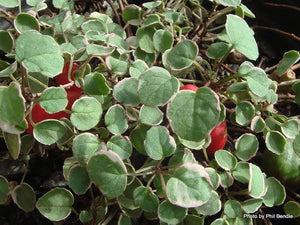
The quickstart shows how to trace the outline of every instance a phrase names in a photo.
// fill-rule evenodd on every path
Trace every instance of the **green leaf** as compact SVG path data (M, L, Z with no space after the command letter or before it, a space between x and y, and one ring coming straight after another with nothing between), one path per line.
M189 141L182 138L178 136L178 138L182 145L183 145L190 149L197 150L203 149L207 143L208 138L204 139L200 141Z
M27 31L33 30L40 31L39 23L37 19L31 15L27 13L20 13L16 18L14 21L14 25L16 30L20 33L23 33Z
M147 53L154 53L154 49L153 36L155 32L155 29L150 27L142 27L138 29L136 33L136 38L138 45L140 49Z
M207 202L211 195L212 187L210 183L210 179L208 173L206 172L204 167L198 164L194 163L185 163L176 169L174 176L169 179L166 186L167 197L172 204L187 208L195 207L200 206Z
M4 176L0 175L0 204L4 204L6 201L9 195L9 185L7 180Z
M143 105L140 110L140 119L142 123L149 125L158 125L162 122L163 118L163 113L158 107L150 106Z
M21 183L21 184L15 187L12 193L12 197L14 202L18 205L18 207L25 211L26 213L34 211L36 199L35 193L33 189L29 184L25 183Z
M139 59L135 60L137 61L134 61L129 69L130 76L135 78L138 79L140 75L148 69L148 65L143 61Z
M216 0L214 1L222 5L227 6L231 6L236 7L240 5L241 4L241 0Z
M298 156L299 158L300 156L300 134L297 134L295 137L294 141L293 142L293 147L295 152Z
M81 97L80 99L76 100L72 106L71 122L76 128L83 131L88 130L92 128L97 125L99 121L103 111L102 112L102 107L100 103L94 98L85 96L86 97Z
M158 197L154 194L151 188L149 187L140 186L134 190L134 201L146 212L156 212L159 205L159 201Z
M215 220L210 224L213 225L229 225L228 221L227 220L222 218L219 218Z
M177 168L175 167L180 166L186 162L197 163L197 161L194 156L192 152L188 149L185 149L181 151L177 150L173 156L169 159L168 166L170 166L170 169L168 170L171 170L171 168Z
M300 204L298 202L294 201L289 201L285 203L284 208L285 213L293 216L293 218L296 218L300 216Z
M254 135L249 133L245 133L238 138L235 144L236 153L235 151L235 153L237 157L241 160L247 161L251 159L251 158L255 156L259 146L259 143L257 137Z
M281 125L281 130L282 132L287 138L294 139L295 137L299 132L299 121L296 119L290 119L288 120Z
M210 167L206 167L205 169L206 171L209 175L212 185L213 189L215 190L219 187L220 183L220 177L216 171L216 170Z
M205 217L200 217L196 215L190 214L189 214L184 218L183 225L204 225L204 221Z
M198 54L198 47L195 43L190 40L184 40L179 43L172 48L167 57L167 62L170 67L175 70L183 70L192 66Z
M46 35L42 35L35 31L28 31L21 34L17 40L15 48L17 61L22 63L23 66L30 72L39 72L49 77L54 77L62 71L64 63L64 60L60 52L59 46L52 37Z
M144 72L139 78L139 86L138 90L140 101L146 105L157 106L166 104L179 89L179 81L175 78L170 75L168 71L160 67L154 66Z
M130 141L129 142L128 137L120 136L113 136L107 143L107 148L115 152L119 155L122 160L127 159L131 156L132 152L132 145Z
M137 93L138 85L138 80L134 78L124 78L115 85L113 91L113 95L116 100L126 105L138 105L140 100L139 101L138 91Z
M138 126L131 132L130 137L130 138L135 149L140 153L144 155L147 155L144 145L144 140L145 142L147 132L150 128L151 127L146 125L140 124L142 125Z
M283 58L277 67L278 76L279 76L283 75L286 71L300 59L300 55L298 51L294 50L292 50L285 53L284 52Z
M11 82L9 86L1 86L0 89L0 103L1 101L0 108L0 126L4 131L3 126L4 128L6 124L17 124L21 123L24 119L25 104L25 100L22 95L21 88L19 84L14 82Z
M68 103L67 97L67 93L64 88L56 87L50 87L46 89L45 89L41 95L40 100L39 98L40 104L40 106L45 109L46 112L51 113L55 113L64 110Z
M155 32L153 36L153 41L155 50L159 52L163 52L167 50L168 49L170 49L173 45L174 40L173 36L169 31L160 29Z
M159 205L158 212L158 216L161 222L167 223L167 224L171 225L175 225L179 223L184 219L187 214L187 209L179 207L175 205L173 205L169 202L165 200Z
M232 174L234 178L238 181L242 183L248 183L249 181L250 176L250 172L249 163L245 162L238 162L238 163L235 169Z
M74 157L68 157L70 158L66 158L63 165L63 177L66 178L64 179L68 181L69 179L69 172L71 167L78 163L77 159Z
M79 218L80 222L85 223L86 223L90 222L93 218L93 216L91 212L84 210L82 210L79 215Z
M168 130L163 126L156 126L149 129L146 134L146 138L144 142L145 148L146 151L150 158L154 159L155 160L160 160L174 153L176 149L176 144L172 136L170 136Z
M118 225L132 225L132 221L131 221L130 217L124 214L121 214L118 221Z
M86 193L86 192L89 188L91 183L90 180L89 176L85 167L77 165L70 168L69 177L69 185L72 190L78 195L82 195Z
M211 44L207 50L208 57L214 59L218 59L224 56L229 51L230 47L227 43L221 42L217 42L212 44Z
M135 60L139 59L145 62L147 65L149 67L153 65L156 59L156 57L157 57L155 53L148 53L139 48L138 47L134 53L135 59Z
M242 202L242 209L247 213L254 213L259 210L260 206L261 208L262 202L264 200L260 199L249 199Z
M219 173L220 179L220 184L224 189L229 187L232 186L232 185L234 181L234 180L231 173L226 171L225 172Z
M89 74L84 77L84 91L92 95L107 95L109 92L109 87L107 86L105 77L101 73L95 72L96 73Z
M255 18L255 16L251 10L246 6L244 4L240 4L240 6L242 9L244 13L244 15L250 18Z
M260 168L257 166L251 163L250 162L249 167L250 175L248 188L249 194L252 197L258 199L256 198L261 198L265 193L266 192L265 177Z
M126 61L120 60L111 56L107 56L105 61L108 68L111 72L116 74L119 75L124 75L127 71L127 67L128 65Z
M13 8L18 6L19 5L19 1L17 0L0 0L0 5L1 5L8 8Z
M256 60L258 57L259 53L257 44L253 36L254 32L249 27L247 23L241 18L235 15L230 14L228 15L227 16L227 20L225 26L228 37L229 35L230 42L233 46L233 48L234 48L243 54L248 58L251 60Z
M251 130L257 133L262 132L264 129L266 125L264 120L259 116L255 116L255 118L254 116L251 122L251 125L250 126Z
M239 201L235 200L227 200L224 205L224 213L230 218L234 218L242 216L242 210L241 203Z
M140 24L142 15L142 10L139 6L132 4L134 5L129 5L125 7L122 14L122 18L124 22L129 24L134 25L136 26Z
M292 87L292 88L296 95L295 98L296 103L299 104L300 104L300 81L299 81L295 83L294 83Z
M100 141L98 137L91 133L81 133L73 139L73 154L74 156L80 163L85 164L86 164L93 154L97 151L101 149L101 145Z
M3 137L5 141L6 145L7 148L11 156L14 160L17 160L19 156L21 148L21 139L19 134L13 134L5 132L3 132Z
M235 168L237 164L237 160L235 156L228 151L224 150L217 150L214 155L217 162L219 166L225 170L233 170Z
M216 191L212 191L210 199L204 204L201 206L195 208L196 212L201 215L214 215L218 213L221 209L222 206L219 195L218 194Z
M285 137L280 133L277 131L269 131L266 136L266 145L269 151L270 151L278 155L279 155L285 151L286 145L287 142Z
M51 145L63 138L67 131L68 131L66 127L62 122L54 119L48 119L40 122L34 127L33 134L36 140L45 145Z
M252 122L251 121L255 114L255 108L250 102L246 102L240 102L238 103L235 111L236 113L236 117L235 119L238 124L244 126L248 125Z
M118 154L112 151L101 151L90 158L87 168L90 178L95 184L99 186L101 192L108 198L115 198L121 195L124 191L126 187L127 183L127 177L126 175L127 171L125 166Z
M168 106L167 112L167 116L173 130L177 135L186 140L193 141L198 141L202 140L207 137L210 131L217 125L221 110L218 97L212 90L206 87L200 87L196 93L189 91L180 91L171 102Z
M266 85L269 84L269 78L268 80L266 73L261 69L256 67L252 69L251 69L247 75L246 77L248 84L250 90L256 95L260 97L265 97L268 93L268 88L266 88Z
M86 48L87 54L90 55L104 57L111 55L115 49L116 48L110 47L105 47L101 45L92 44L88 44Z
M84 22L81 26L83 32L86 33L89 31L97 31L101 33L105 33L105 31L106 31L104 22L103 22L99 20L91 20Z
M128 123L127 123L125 111L121 105L116 104L116 105L111 106L108 110L105 116L105 123L107 127L108 130L112 133L116 135L120 135L124 133L127 129L128 127Z
M14 44L14 39L11 33L7 31L0 30L0 50L1 50L7 53L11 52L13 48Z
M266 179L267 191L266 193L263 197L263 202L267 207L271 207L283 204L284 201L286 197L286 193L285 188L277 179L273 177L270 177Z
M66 218L70 215L72 209L71 208L74 202L74 198L71 192L68 190L64 188L54 188L48 192L38 199L36 206L40 213L47 218L52 221L58 221L62 220Z

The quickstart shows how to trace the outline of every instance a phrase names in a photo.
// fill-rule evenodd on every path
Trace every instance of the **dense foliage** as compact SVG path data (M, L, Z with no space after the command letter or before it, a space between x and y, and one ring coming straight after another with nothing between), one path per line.
M268 73L256 65L259 53L254 33L245 20L256 16L239 0L215 0L155 1L137 5L133 4L127 5L125 1L103 1L103 10L85 15L78 14L74 9L74 2L65 0L53 0L53 5L48 7L44 0L27 0L28 7L25 11L17 0L0 0L2 18L10 22L10 28L0 31L0 50L6 55L0 62L0 130L7 147L6 153L3 157L24 163L26 168L21 179L11 180L0 174L0 204L15 204L26 213L37 210L50 221L63 221L73 214L84 224L111 224L130 225L136 217L155 224L253 224L253 220L267 223L268 208L281 205L287 217L299 217L300 151L299 117L280 114L276 108L278 103L287 100L300 104L300 84L291 68L300 59L299 52L292 50L285 53L279 63ZM64 157L64 163L60 170L67 182L63 185L55 185L42 193L36 191L26 175L30 173L32 160L48 157L49 151ZM19 13L10 13L10 8L19 7ZM242 55L244 60L237 62L231 60ZM187 84L195 86L182 87Z

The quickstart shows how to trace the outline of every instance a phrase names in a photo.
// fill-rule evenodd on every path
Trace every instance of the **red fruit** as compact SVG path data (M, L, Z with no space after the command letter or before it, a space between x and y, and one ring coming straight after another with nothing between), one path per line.
M63 69L62 73L61 73L55 77L56 82L60 85L64 85L70 83L68 79L68 73L69 67L70 65L68 61L64 66ZM79 68L78 65L74 63L71 70L71 78L74 82L74 79L73 72L80 69ZM82 89L81 88L74 85L74 86L70 87L75 91L82 91Z
M197 91L198 88L200 88L192 84L186 84L188 85L185 85L179 89L182 90L188 90Z
M67 112L62 111L55 113L51 114L46 112L40 105L39 103L36 103L33 108L31 114L33 122L36 123L40 122L47 119L55 119L59 120L64 117L68 119L70 118L70 114L66 113ZM74 102L81 96L81 92L76 91L72 90L67 90L68 105L67 105L66 109L71 110L71 108ZM27 116L26 119L28 123L28 127L26 130L26 132L32 134L33 132L33 127L29 120L29 116Z
M208 154L213 154L217 151L224 148L225 145L227 141L227 126L226 121L224 121L214 128L210 134L211 140L211 142L207 149L206 149Z

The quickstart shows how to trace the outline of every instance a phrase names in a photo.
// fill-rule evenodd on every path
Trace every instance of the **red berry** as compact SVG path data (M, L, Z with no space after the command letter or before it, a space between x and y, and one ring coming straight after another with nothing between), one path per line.
M225 145L227 141L227 126L226 121L224 121L214 128L210 134L211 140L211 142L207 149L206 149L208 154L213 154L217 151L224 148Z
M51 114L46 112L40 105L39 103L38 103L34 105L34 106L31 113L32 115L32 119L34 123L37 123L47 119L55 119L59 120L64 117L68 119L70 118L70 114L66 113L67 112L62 111L55 113ZM72 90L67 90L67 94L68 104L66 108L66 109L71 110L71 108L74 102L81 96L81 92L76 91ZM32 134L33 132L33 127L29 120L29 115L26 119L28 123L28 127L26 130L26 132Z
M188 90L197 91L198 87L192 84L186 84L188 85L184 85L184 86L179 89L181 90Z

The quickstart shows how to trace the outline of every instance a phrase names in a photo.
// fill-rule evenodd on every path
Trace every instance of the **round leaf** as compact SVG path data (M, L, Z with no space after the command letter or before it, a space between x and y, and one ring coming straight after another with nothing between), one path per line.
M210 89L206 87L200 87L195 94L193 91L180 91L168 106L167 112L167 116L171 125L173 131L179 136L184 139L191 141L198 141L202 140L207 137L210 131L217 125L221 109L220 110L219 100L216 94Z
M92 95L106 95L109 93L109 89L106 83L105 77L100 73L96 73L98 72L90 74L89 74L84 77L84 83L85 83L84 87L84 91Z
M31 15L27 13L20 13L16 18L14 21L14 25L16 29L19 33L23 33L27 31L34 30L39 31L40 29L39 24L37 19Z
M137 60L136 61L132 63L131 67L129 68L129 72L132 78L133 77L137 79L138 79L141 74L148 69L148 68L147 64L143 61L139 59Z
M78 195L83 195L87 191L90 186L90 179L87 172L86 168L78 165L77 166L71 167L69 174L69 185L72 190Z
M208 57L214 59L218 59L222 57L228 52L230 47L227 43L222 42L219 42L211 44L207 50Z
M42 35L35 31L28 31L21 34L17 40L15 48L17 61L22 63L25 68L30 72L39 72L49 77L53 77L60 73L63 68L64 60L60 52L59 46L52 37L46 35Z
M105 61L108 68L111 72L116 74L119 75L124 75L127 71L127 66L128 66L126 61L120 60L115 58L111 56L107 56Z
M101 146L101 145L100 141L98 137L90 133L81 133L81 134L75 137L73 141L73 154L76 159L81 163L83 164L87 163L87 162L96 151L100 150Z
M67 93L64 88L56 87L50 87L46 89L45 89L41 95L40 99L40 103L41 107L45 109L46 112L51 113L55 113L64 110L68 103L67 97Z
M12 197L14 201L18 206L20 208L26 212L27 213L33 211L35 207L36 198L35 193L32 187L26 183L21 183L21 184L14 188L13 192L12 193Z
M299 52L294 50L292 50L284 53L282 61L279 64L277 68L278 74L279 76L283 74L295 63L299 60L300 56Z
M259 53L257 44L253 36L254 32L250 29L247 23L240 17L235 15L231 14L227 15L227 20L225 25L226 31L230 41L234 48L243 54L248 58L251 60L256 60L258 57Z
M1 132L3 133L3 137L5 141L6 146L10 154L13 159L17 160L19 156L21 148L21 139L19 134L13 134L5 132Z
M143 125L138 126L131 132L130 137L131 140L133 145L138 152L144 155L147 155L144 145L144 141L146 138L147 131L151 128L149 126L145 125L141 124Z
M252 134L247 133L242 135L237 139L237 140L235 144L236 151L235 153L237 157L241 160L247 161L251 159L251 158L255 156L259 146L259 143L256 136Z
M255 114L255 109L253 105L249 102L242 102L238 103L235 111L236 113L236 117L235 119L238 124L244 126L249 125L251 121Z
M146 134L146 138L144 142L145 148L146 151L150 158L154 159L155 160L160 160L164 158L165 157L169 156L175 152L176 148L176 144L173 138L169 134L168 130L163 126L156 126L149 129Z
M142 14L142 10L139 6L135 5L129 5L125 7L123 11L122 18L125 23L128 23L132 25L136 25L140 24L140 22Z
M45 145L49 145L53 144L63 138L66 132L68 131L65 125L61 122L57 120L52 119L48 119L38 123L34 128L33 133L34 136L36 140Z
M183 70L192 66L196 57L198 54L198 47L195 43L190 40L184 40L182 41L172 48L167 57L167 62L170 67L175 70Z
M238 163L234 171L233 172L233 177L238 181L242 183L247 183L249 182L250 174L249 167L249 163L245 162L238 162Z
M74 198L71 192L66 189L62 188L54 188L45 194L40 198L38 200L36 206L40 213L47 218L52 221L59 221L64 219L68 217L71 212L71 208L74 202Z
M149 125L157 125L161 123L163 119L163 112L157 107L147 106L143 105L140 110L140 119L142 123Z
M266 194L263 197L263 202L266 206L271 207L275 206L280 205L284 202L286 195L285 189L283 185L275 178L274 177L270 177L266 179L267 190Z
M195 208L198 214L203 215L213 215L217 213L221 210L222 205L220 199L220 198L217 192L213 191L212 191L210 199L203 205Z
M9 194L9 185L7 180L4 176L0 175L0 204L4 204L6 201Z
M265 181L265 177L261 170L258 166L255 165L250 163L249 166L250 175L248 188L249 192L249 195L254 198L260 198L265 194L266 188Z
M108 130L112 133L116 135L120 135L126 131L128 127L128 123L127 123L125 111L122 106L117 104L110 107L105 116L105 123L107 127Z
M159 205L159 200L157 196L153 193L151 188L140 186L134 190L134 199L135 201L144 211L149 212L155 212L157 209Z
M223 172L219 174L220 178L220 184L223 188L227 188L231 186L233 184L234 180L231 173L226 171L224 172Z
M173 177L168 180L166 188L168 198L171 203L179 206L187 208L200 206L207 202L211 195L212 187L210 183L210 179L208 174L203 166L193 163L186 163L176 169Z
M132 145L130 141L129 142L128 137L117 136L113 136L107 143L107 148L115 152L119 155L122 160L126 159L130 157L132 153Z
M225 170L232 170L236 167L237 163L237 158L228 151L224 150L217 150L214 155L217 162L219 166Z
M142 27L138 29L136 33L136 37L138 44L138 45L140 48L142 50L147 53L154 53L153 34L154 36L155 30L156 29L149 27Z
M113 93L114 98L121 103L125 104L126 105L138 105L139 103L139 98L137 90L138 88L138 80L134 78L124 78L114 86Z
M147 105L157 106L166 104L179 89L179 81L175 78L170 76L168 71L160 67L154 66L149 69L145 72L139 77L139 86L138 91L141 102Z
M19 1L17 0L0 0L0 5L8 8L13 8L18 6L19 5Z
M295 137L299 132L299 124L298 120L294 119L289 119L291 120L288 120L284 123L282 124L281 128L282 132L287 138L291 138L291 139L295 138Z
M168 224L173 225L175 225L179 223L184 219L187 214L187 209L183 208L173 205L169 202L165 200L159 205L158 212L158 216L160 220L161 221Z
M289 201L285 203L284 208L285 213L291 215L295 218L299 217L300 215L300 204L298 202L294 201Z
M86 97L81 97L80 99L76 100L72 106L71 123L78 129L83 131L88 130L92 128L97 125L99 121L102 114L102 108L100 103L94 98L85 96Z
M243 210L247 213L254 213L261 207L262 203L263 200L261 199L249 199L242 202L242 206Z
M230 218L235 218L241 216L242 216L242 210L240 202L236 200L227 200L224 205L224 213Z
M79 215L80 222L85 223L90 222L93 218L92 214L91 213L91 212L84 210L82 210Z
M164 52L166 50L171 48L173 44L174 39L172 34L169 31L165 30L158 30L154 33L153 37L153 41L155 50L159 52Z
M210 167L206 167L205 169L206 171L209 175L214 191L215 190L219 187L220 183L220 177L216 171L216 170Z
M252 131L257 132L255 133L261 132L263 131L266 125L264 120L259 116L256 116L252 119L251 124L250 126Z
M125 166L118 154L112 151L101 151L90 158L87 168L90 178L96 185L98 185L102 193L108 198L115 198L121 195L124 191L126 187L127 183L127 177L126 175L127 171Z
M11 33L7 31L0 30L0 50L1 50L8 53L9 51L10 53L14 45L14 41L13 37Z
M266 136L266 145L268 149L269 150L274 153L278 155L279 155L285 151L286 143L286 139L282 134L277 131L269 131Z
M293 142L293 147L295 152L298 156L299 158L300 156L300 134L297 134Z

